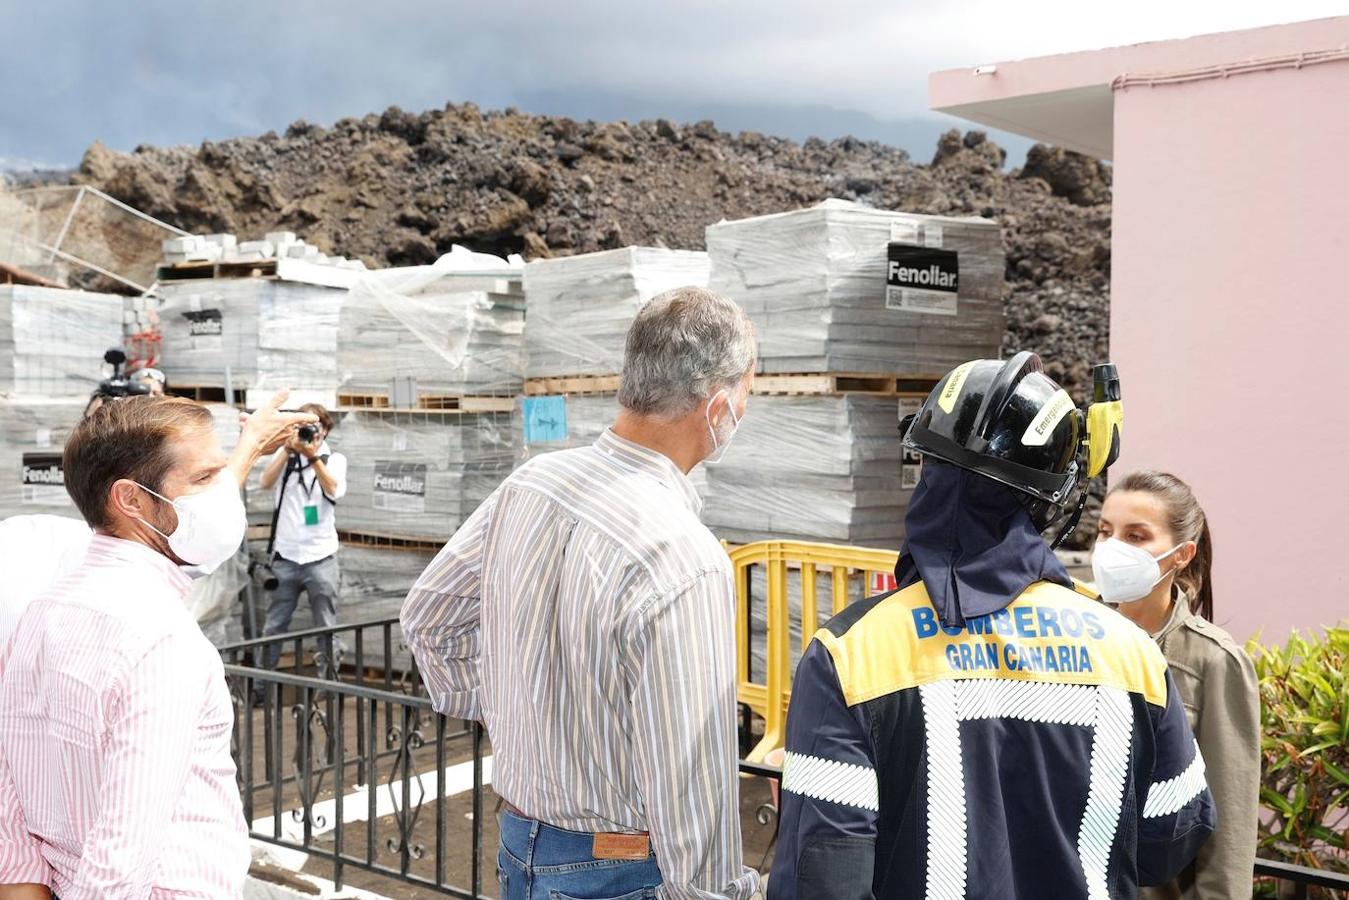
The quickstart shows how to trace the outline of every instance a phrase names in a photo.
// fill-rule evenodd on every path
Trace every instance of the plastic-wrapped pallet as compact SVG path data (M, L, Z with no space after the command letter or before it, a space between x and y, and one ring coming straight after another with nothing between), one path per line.
M688 285L707 286L709 265L707 253L640 247L628 248L554 259L531 261L524 268L524 286L529 312L525 335L528 378L614 374L621 370L626 332L636 312L655 295L671 288Z
M338 332L342 303L348 292L342 289L272 280L259 302L258 315L258 377L249 387L277 390L284 388L335 392L338 383Z
M81 291L6 284L0 287L0 393L23 396L66 396L90 393L107 373L102 359L106 350L123 344L124 297Z
M996 356L1006 327L1002 295L1005 261L999 225L986 219L936 217L880 210L841 200L829 200L808 209L715 224L705 230L711 266L710 288L737 301L757 324L762 373L839 372L938 375L969 359Z
M398 617L403 603L414 582L431 563L435 554L413 550L362 546L355 544L342 544L338 555L341 578L338 608L338 622L355 622ZM377 667L382 664L384 650L381 630L366 630L363 640L364 665ZM413 657L402 639L400 626L392 627L392 657L397 670L409 668ZM353 639L348 636L345 660L355 665L355 649Z
M87 402L85 398L53 399L31 398L0 398L0 518L22 514L53 514L77 518L81 517L65 490L62 455L66 440L81 418Z
M808 625L802 622L802 576L799 568L788 569L787 584L790 665L793 673L801 655L803 628L807 637L813 635L833 614L833 593L832 570L818 569L816 575L816 598L818 622ZM755 566L750 571L750 670L753 681L762 682L766 674L767 577L763 566ZM864 582L862 573L853 572L848 579L847 604L878 592Z
M337 509L337 525L341 530L445 541L510 471L513 459L510 413L407 412L403 411L353 411L344 416L332 441L348 458L348 491Z
M524 298L520 281L523 264L516 256L509 261L457 247L433 265L373 271L365 274L352 288L342 306L338 348L338 365L342 390L349 392L385 392L395 378L412 377L419 392L459 395L517 394L524 376Z
M271 283L261 279L203 279L160 285L160 325L163 337L160 365L171 384L223 387L225 370L229 368L233 386L239 388L255 386L258 376L259 334L259 306Z
M172 384L223 388L227 366L233 388L286 388L335 391L337 384L337 331L344 289L256 278L178 281L161 286L160 325L164 337L161 366Z
M185 603L206 636L217 647L234 640L241 640L243 635L231 633L231 618L240 622L237 612L240 594L247 581L247 557L241 551L220 566L208 576L194 580Z
M518 399L512 422L514 445L517 449L518 461L522 462L536 455L593 444L613 421L619 409L615 393L597 394L531 396Z
M903 516L912 491L901 479L901 444L897 430L900 398L851 394L818 396L752 397L746 416L722 462L709 468L703 519L719 537L738 543L775 537L897 548L903 536Z
M541 454L592 445L613 422L619 411L615 393L523 397L518 400L512 420L513 444L516 449L517 465ZM688 476L701 497L707 496L707 467L699 465Z

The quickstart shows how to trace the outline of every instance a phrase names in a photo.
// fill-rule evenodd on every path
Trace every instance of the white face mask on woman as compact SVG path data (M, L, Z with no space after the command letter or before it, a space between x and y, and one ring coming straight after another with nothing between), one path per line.
M171 551L184 562L209 573L231 557L240 548L247 526L246 512L236 482L228 471L222 471L207 489L196 493L183 495L172 500L142 485L137 486L174 507L178 522L172 534L166 534L144 519L139 520L167 540Z
M1109 538L1096 544L1092 555L1092 566L1097 588L1106 602L1118 604L1135 602L1148 596L1155 587L1175 569L1162 574L1159 563L1179 550L1183 543L1154 558L1148 551L1115 538Z

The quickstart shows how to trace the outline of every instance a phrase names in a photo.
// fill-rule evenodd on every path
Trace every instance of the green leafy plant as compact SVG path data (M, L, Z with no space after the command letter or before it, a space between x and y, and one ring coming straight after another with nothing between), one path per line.
M1268 812L1261 818L1260 856L1337 872L1349 872L1346 826L1349 822L1349 674L1349 627L1339 627L1305 637L1295 632L1282 648L1261 646L1253 638L1247 648L1255 664L1260 686L1262 726L1262 801Z

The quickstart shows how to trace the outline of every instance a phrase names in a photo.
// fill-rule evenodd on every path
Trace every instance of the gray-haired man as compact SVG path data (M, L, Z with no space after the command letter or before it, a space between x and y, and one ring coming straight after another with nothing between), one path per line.
M740 307L699 287L666 291L641 310L628 333L617 420L593 446L537 457L515 472L462 527L413 587L402 610L402 626L439 711L486 722L495 754L493 785L509 806L500 823L499 869L503 900L546 896L641 897L654 888L669 898L745 898L757 890L757 874L742 865L737 773L733 578L727 555L698 518L700 501L686 474L699 462L720 456L744 414L756 359L754 329Z

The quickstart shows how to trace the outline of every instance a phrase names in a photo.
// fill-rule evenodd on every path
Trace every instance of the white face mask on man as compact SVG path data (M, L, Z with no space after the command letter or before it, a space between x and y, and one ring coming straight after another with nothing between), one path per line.
M727 403L726 411L730 422L728 433L723 436L718 435L717 428L713 426L710 415L711 400L705 409L705 416L712 441L713 450L703 461L709 464L717 464L722 460L738 429L741 420L736 415L733 402L730 397L729 392L723 389L713 396L712 401L725 394Z
M232 556L240 548L247 526L246 512L236 482L228 471L222 471L206 490L170 499L142 485L137 486L174 507L177 517L177 526L171 534L165 534L144 518L139 520L166 539L172 552L185 563L209 574Z
M1148 551L1115 538L1109 538L1096 544L1092 555L1092 566L1097 588L1106 602L1117 604L1136 602L1148 596L1160 582L1175 570L1162 573L1159 563L1176 552L1184 545L1180 544L1155 558Z

